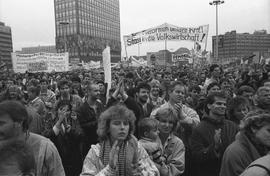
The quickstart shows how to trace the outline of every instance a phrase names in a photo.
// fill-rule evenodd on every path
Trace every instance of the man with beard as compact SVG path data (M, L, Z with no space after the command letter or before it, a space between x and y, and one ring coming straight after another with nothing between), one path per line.
M149 94L151 87L146 83L142 82L137 86L136 101L138 104L140 108L141 118L150 117L150 115L154 107L149 101L148 103Z
M207 115L203 117L201 122L198 126L194 128L190 139L190 143L192 154L192 171L194 171L193 175L195 176L197 175L218 176L220 170L222 157L227 146L233 142L238 131L238 127L232 122L225 119L226 105L226 95L222 92L215 92L208 96L205 102L205 111Z
M78 119L83 132L83 157L85 157L89 150L92 144L96 144L98 141L98 137L96 132L97 128L97 124L98 118L101 113L104 109L104 107L100 100L98 99L100 95L100 89L99 85L91 82L88 82L88 84L86 88L86 100L83 104L77 111Z
M257 104L257 108L265 110L270 111L270 87L264 86L262 87L261 87L258 89L256 95L257 93L256 102Z

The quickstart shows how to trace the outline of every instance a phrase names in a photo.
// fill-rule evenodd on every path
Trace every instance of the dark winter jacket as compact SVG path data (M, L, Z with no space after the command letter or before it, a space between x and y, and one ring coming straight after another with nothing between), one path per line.
M236 141L231 144L226 150L223 157L221 170L220 172L220 176L238 176L247 168L249 164L260 157L261 157L259 153L248 137L243 133L245 132L240 132L237 136Z
M228 146L235 140L235 136L238 131L238 127L232 122L227 120L223 120L220 124L206 117L204 117L198 126L194 128L190 140L190 144L192 155L192 170L194 171L193 176L218 176L221 164L222 156L227 146ZM221 138L222 144L218 151L215 150L214 141L215 130L219 129L221 127Z

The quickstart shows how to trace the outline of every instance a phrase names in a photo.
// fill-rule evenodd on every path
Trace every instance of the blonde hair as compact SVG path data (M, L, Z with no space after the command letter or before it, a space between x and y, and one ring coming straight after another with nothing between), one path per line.
M173 127L172 131L176 130L178 122L177 113L175 109L169 107L167 108L160 108L157 112L155 116L155 117L159 122L162 119L172 119L173 121Z

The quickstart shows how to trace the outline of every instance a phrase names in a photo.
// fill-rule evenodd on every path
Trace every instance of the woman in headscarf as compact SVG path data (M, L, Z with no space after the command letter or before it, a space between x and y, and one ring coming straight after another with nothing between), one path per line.
M159 175L157 168L141 145L138 142L136 138L132 135L135 128L134 123L136 118L133 112L124 106L120 105L115 105L117 106L112 106L100 115L98 122L98 126L97 133L99 137L100 141L97 145L92 145L85 159L82 171L81 176L85 175L98 176L128 176L151 175Z

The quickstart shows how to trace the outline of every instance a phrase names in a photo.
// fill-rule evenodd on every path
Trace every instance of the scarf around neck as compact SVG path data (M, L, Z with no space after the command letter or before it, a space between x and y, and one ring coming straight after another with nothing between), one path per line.
M116 172L116 176L126 176L131 175L133 168L132 169L132 164L136 164L138 161L138 146L137 139L133 136L131 136L131 137L120 144L120 146L118 158L118 163ZM109 139L103 141L99 144L101 145L100 156L102 162L104 166L108 165L109 161L109 157L112 145Z

